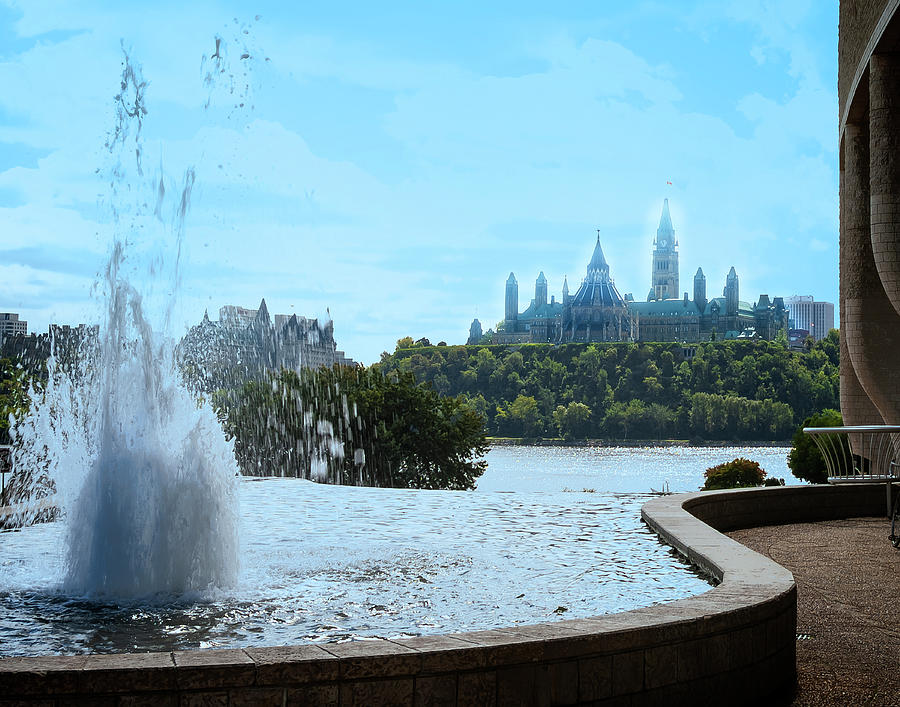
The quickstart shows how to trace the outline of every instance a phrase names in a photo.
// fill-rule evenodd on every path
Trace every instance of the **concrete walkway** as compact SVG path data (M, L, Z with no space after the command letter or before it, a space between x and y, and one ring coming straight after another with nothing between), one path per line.
M762 527L730 532L730 537L771 558L793 572L798 589L797 655L798 671L798 689L792 704L798 706L838 705L843 706L900 705L900 550L893 548L887 538L890 531L889 521L883 518L857 518L845 520Z

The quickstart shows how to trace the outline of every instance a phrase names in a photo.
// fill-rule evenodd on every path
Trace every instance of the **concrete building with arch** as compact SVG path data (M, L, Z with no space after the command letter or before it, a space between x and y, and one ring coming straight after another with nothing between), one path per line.
M840 5L838 82L840 161L840 271L839 312L841 336L841 407L845 425L900 423L900 15L900 0L843 0Z

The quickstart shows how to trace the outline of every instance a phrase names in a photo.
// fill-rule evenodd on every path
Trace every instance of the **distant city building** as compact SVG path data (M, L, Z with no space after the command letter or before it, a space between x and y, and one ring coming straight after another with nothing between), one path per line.
M834 328L834 303L815 300L812 295L806 296L796 295L785 298L785 304L788 309L792 328L807 330L812 337L817 341L826 337L830 329Z
M19 319L18 313L0 312L0 346L8 336L27 335L27 321Z
M22 333L6 336L0 344L0 357L15 359L31 371L35 365L40 368L53 352L59 364L66 368L78 365L86 355L92 355L97 344L99 329L97 325L80 324L75 326L51 324L46 334Z
M806 340L810 336L810 332L805 329L789 328L787 333L789 348L793 350L801 350L805 349Z
M542 271L535 282L535 296L523 312L518 312L518 283L514 273L510 273L505 287L505 317L494 338L499 343L531 342L614 341L665 341L694 342L715 339L773 339L788 327L788 314L783 298L761 294L755 304L740 300L739 279L734 267L727 273L722 297L707 298L707 280L700 267L693 278L693 299L687 291L678 299L679 277L678 243L666 198L655 238L651 264L651 286L646 302L637 302L631 293L621 296L612 278L598 237L586 275L575 294L570 297L567 279L563 284L561 302L551 296L548 303L548 282Z
M481 323L476 317L470 327L469 337L466 344L471 345L478 344L483 337L483 333Z
M271 318L264 299L257 310L227 305L219 310L219 321L212 321L206 312L200 324L191 328L176 348L179 361L206 370L240 370L255 376L265 370L316 368L335 364L354 365L354 362L337 349L333 334L333 321L321 323L317 320L293 315L276 315Z

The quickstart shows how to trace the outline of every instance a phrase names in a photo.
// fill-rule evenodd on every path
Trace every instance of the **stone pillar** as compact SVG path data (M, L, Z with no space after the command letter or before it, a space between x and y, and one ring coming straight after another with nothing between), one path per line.
M900 313L900 54L873 54L870 61L869 87L870 176L871 212L871 236L874 261L887 297L897 312Z
M883 420L879 412L859 382L849 354L843 314L844 310L842 303L840 330L841 334L840 343L840 405L844 425L860 425L883 424Z
M861 279L877 275L860 268L860 263L868 263L870 255L865 251L869 233L869 163L868 136L865 125L847 124L843 138L840 177L840 268L839 284L840 330L840 405L844 425L882 424L883 420L875 405L859 382L850 353L849 341L857 331L857 323L848 326L847 319L848 307L856 307L860 302Z
M894 424L900 421L900 364L900 318L885 294L875 263L871 245L869 199L869 180L870 164L875 164L880 156L870 159L870 144L867 124L848 124L844 130L843 149L844 161L841 206L841 280L843 335L859 383L886 423ZM866 411L852 408L852 378L844 381L849 396L847 413L851 421L862 422L859 418L869 416Z

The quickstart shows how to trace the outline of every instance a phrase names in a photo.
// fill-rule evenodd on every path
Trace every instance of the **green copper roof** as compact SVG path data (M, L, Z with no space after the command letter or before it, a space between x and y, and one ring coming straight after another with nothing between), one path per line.
M644 302L629 302L628 305L629 310L634 311L643 316L676 316L695 315L699 316L699 312L695 304L691 301L686 302L682 299L671 299L667 300L659 300Z
M563 306L561 302L554 302L537 305L533 299L527 309L518 315L519 320L532 319L552 318L562 316Z
M705 313L709 313L715 302L718 306L720 315L724 314L726 310L726 299L723 297L718 297L709 299ZM738 314L749 316L754 316L754 308L752 304L744 301L738 301Z

